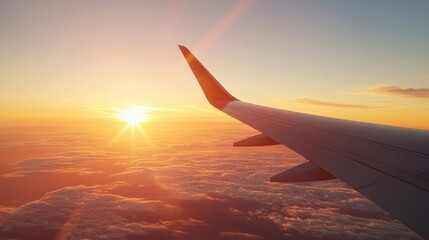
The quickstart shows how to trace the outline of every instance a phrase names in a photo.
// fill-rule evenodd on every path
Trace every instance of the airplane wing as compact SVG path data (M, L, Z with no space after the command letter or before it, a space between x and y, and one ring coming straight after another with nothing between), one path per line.
M234 144L234 146L258 146L278 144L282 144L306 158L308 162L304 163L273 176L269 181L276 182L314 181L338 178L385 210L426 239L429 239L429 131L372 124L325 117L266 107L240 101L227 92L222 86L184 45L179 47L199 83L208 101L215 107L229 115L261 132L261 134L244 139Z

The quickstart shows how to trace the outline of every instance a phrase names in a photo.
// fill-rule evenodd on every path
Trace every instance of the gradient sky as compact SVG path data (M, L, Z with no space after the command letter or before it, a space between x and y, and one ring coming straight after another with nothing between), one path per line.
M172 108L194 106L210 109L177 47L180 43L191 49L217 78L238 98L260 104L323 115L411 127L428 128L429 112L429 70L429 30L428 1L278 1L185 1L0 1L0 108L4 119L27 118L40 114L61 116L65 113L78 112L83 109L97 107L121 107L132 105Z

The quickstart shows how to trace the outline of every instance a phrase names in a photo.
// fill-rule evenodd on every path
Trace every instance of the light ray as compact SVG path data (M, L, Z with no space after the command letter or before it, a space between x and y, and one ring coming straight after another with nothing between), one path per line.
M196 53L201 54L209 48L228 28L232 26L245 11L253 4L254 0L240 0L235 3L231 8L216 24L202 39L194 48Z

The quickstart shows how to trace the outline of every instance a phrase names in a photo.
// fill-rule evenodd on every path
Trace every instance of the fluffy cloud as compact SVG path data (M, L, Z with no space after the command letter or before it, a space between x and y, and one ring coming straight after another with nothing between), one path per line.
M175 207L158 201L135 198L127 198L112 194L106 193L103 186L76 186L65 188L52 192L46 194L42 199L26 204L16 211L0 224L0 232L1 236L14 238L43 239L52 239L56 236L60 239L123 239L130 235L148 235L154 232L157 234L163 233L174 234L174 232L164 227L151 223L151 218L153 214L157 220L162 218L158 213L167 214L172 214L179 210ZM135 222L127 221L137 215L150 217Z
M163 201L125 197L108 192L122 184L115 186L82 186L68 187L48 193L41 199L24 205L0 223L0 236L7 238L38 239L131 239L143 237L153 239L197 239L208 238L229 239L233 235L251 236L255 239L266 239L263 235L281 237L284 231L278 226L269 220L250 214L250 212L261 208L264 204L256 202L219 196L212 199L201 199L185 200L170 198ZM272 230L265 232L267 228Z
M202 146L203 150L185 151L178 154L165 156L159 155L154 157L153 161L137 161L124 174L137 174L147 172L149 168L153 177L159 185L181 199L198 199L219 196L224 196L262 203L266 203L263 207L254 210L252 214L261 218L270 220L281 226L285 234L304 239L319 237L323 239L354 239L358 238L377 239L391 238L420 239L414 233L371 202L338 180L307 183L271 183L267 181L269 177L306 160L282 147L253 148L237 149L226 146L219 146L219 150Z
M0 236L7 238L32 239L52 239L59 235L63 239L139 239L143 238L158 239L280 239L284 238L303 239L420 239L417 235L372 203L338 180L293 184L268 182L269 177L304 161L302 157L281 146L254 148L234 148L229 144L255 132L237 125L222 126L190 132L176 132L166 129L159 130L162 137L152 136L152 144L137 147L131 156L124 143L116 144L113 152L100 152L88 149L84 151L71 150L43 156L36 156L18 161L14 172L8 174L19 175L21 180L42 178L44 173L55 174L60 182L64 173L73 174L83 177L81 170L92 172L102 172L105 183L91 186L77 186L63 187L47 193L38 200L29 202L18 208L7 206L0 209L3 219L0 223ZM116 171L105 171L113 166L122 166ZM108 162L108 166L93 163Z

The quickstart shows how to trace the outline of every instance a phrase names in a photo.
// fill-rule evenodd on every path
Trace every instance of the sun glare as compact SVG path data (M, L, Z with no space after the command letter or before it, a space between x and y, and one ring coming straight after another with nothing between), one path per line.
M140 109L128 109L120 112L119 117L121 119L128 123L128 125L132 125L134 126L139 124L142 122L147 120L148 118L147 114L142 110Z

